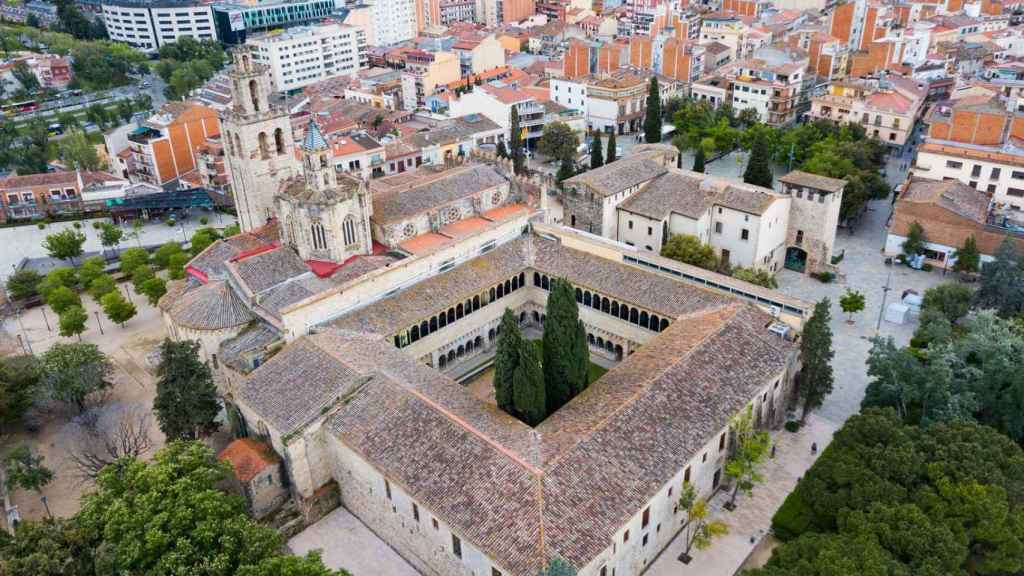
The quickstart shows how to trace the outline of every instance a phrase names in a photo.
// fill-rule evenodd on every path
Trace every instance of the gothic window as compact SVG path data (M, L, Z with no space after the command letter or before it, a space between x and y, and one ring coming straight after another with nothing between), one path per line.
M328 163L326 154L321 154L319 157L320 163L320 167L322 168L326 168L328 167Z
M268 144L268 140L267 136L265 132L260 132L258 137L258 141L260 154L260 158L265 160L269 158Z
M344 242L346 246L353 245L356 241L356 236L354 220L351 216L345 219L343 223L343 232Z
M254 111L260 111L260 108L258 92L257 81L254 79L249 81L249 90L252 104Z
M311 228L313 249L318 250L326 250L327 246L326 235L323 225L319 222L315 222Z
M285 144L283 132L282 128L277 128L274 133L276 152L279 156L285 154Z

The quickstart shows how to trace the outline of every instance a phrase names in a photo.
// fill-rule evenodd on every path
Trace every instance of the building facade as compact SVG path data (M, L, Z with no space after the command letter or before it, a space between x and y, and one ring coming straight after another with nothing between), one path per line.
M161 185L174 181L187 173L197 169L197 152L206 142L208 138L219 136L221 131L217 113L213 110L202 105L189 102L170 102L128 134L127 140L132 159L132 181Z
M366 52L367 46L363 31L357 28L335 23L325 23L307 27L293 28L283 31L249 38L245 43L253 47L252 53L255 60L267 66L272 73L274 91L294 91L328 78L356 75L359 70L367 66L368 58Z
M102 14L111 40L125 43L147 52L157 52L162 45L173 42L182 37L189 37L199 40L214 40L218 38L214 21L212 5L190 0L166 0L155 2L144 2L140 0L111 0L102 4Z

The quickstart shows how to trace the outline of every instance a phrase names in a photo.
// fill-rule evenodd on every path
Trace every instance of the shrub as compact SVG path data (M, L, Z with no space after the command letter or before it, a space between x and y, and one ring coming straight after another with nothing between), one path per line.
M204 226L208 224L209 220L208 217L204 216L201 216L199 220L200 224Z
M823 283L830 283L834 279L835 275L834 273L827 271L814 274L813 275L816 279Z
M788 420L784 425L785 430L789 432L793 433L797 432L800 428L800 422L796 420Z
M174 219L170 218L166 218L168 219L165 219L165 223L168 227L172 227L176 224L175 223Z
M801 499L797 490L789 494L783 503L776 512L772 519L772 529L776 537L783 541L789 541L812 529L814 521L814 513Z
M37 228L41 230L44 230L46 226L46 224L41 222L37 224Z
M925 262L922 266L922 270L926 272L930 272L935 268L932 264Z
M92 222L92 228L96 230L97 230L101 229L102 225L102 221L97 220Z
M76 229L81 229L82 227L81 223L76 221L77 222L73 222L72 226Z

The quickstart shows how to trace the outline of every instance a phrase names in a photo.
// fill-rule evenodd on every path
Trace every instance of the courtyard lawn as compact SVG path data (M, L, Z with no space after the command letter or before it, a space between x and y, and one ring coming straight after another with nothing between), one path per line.
M588 384L592 383L598 379L606 373L607 369L591 362L588 369ZM543 359L543 341L540 339L532 340L539 358Z

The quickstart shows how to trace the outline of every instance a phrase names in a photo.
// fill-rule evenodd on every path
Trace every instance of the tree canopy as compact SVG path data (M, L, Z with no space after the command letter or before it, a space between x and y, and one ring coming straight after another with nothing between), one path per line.
M834 354L832 343L830 300L826 297L815 305L811 318L805 323L800 344L801 357L803 366L799 379L798 393L803 405L801 419L805 419L808 413L822 404L825 398L832 390L834 378L831 363Z
M56 233L52 234L46 236L43 245L51 257L66 260L73 260L83 254L83 246L86 240L85 234L73 228L67 228Z
M578 137L572 129L565 122L555 121L544 126L542 135L538 142L538 149L544 155L558 160L562 162L571 161L575 158L579 143Z
M578 306L572 285L564 279L554 279L551 284L547 303L543 337L543 359L542 363L546 390L547 414L553 413L588 386L588 372L590 360L585 328L579 318Z
M661 249L660 255L664 257L710 270L716 269L718 262L713 249L710 245L702 244L696 236L680 234L671 236Z
M51 395L55 399L75 405L80 411L84 411L90 398L110 388L112 384L109 379L112 372L112 366L108 358L93 343L57 343L41 356L41 368Z
M209 366L199 359L199 342L186 340L177 342L166 338L161 346L161 359L157 369L158 382L154 408L160 428L169 439L199 439L217 430L216 418L220 410L220 402Z
M656 75L652 75L649 83L644 124L644 138L646 143L660 143L662 136L662 115L659 83Z

